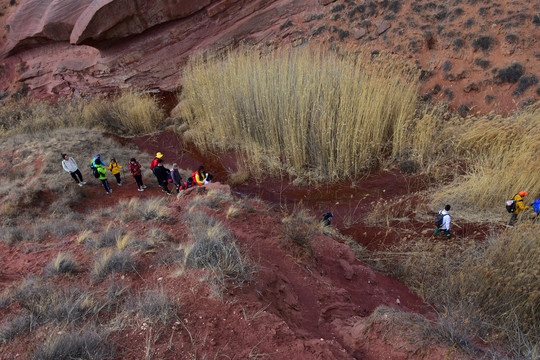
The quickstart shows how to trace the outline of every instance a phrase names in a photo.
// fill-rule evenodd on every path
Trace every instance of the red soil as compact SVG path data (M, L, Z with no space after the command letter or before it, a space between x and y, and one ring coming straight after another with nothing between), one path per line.
M190 201L199 193L214 188L227 192L230 187L216 183L200 189L188 191L183 197L166 196L152 179L144 179L149 188L144 192L138 192L132 178L127 176L121 188L111 181L112 195L106 195L100 183L92 180L82 188L87 194L84 207L75 209L83 213L99 207L113 208L119 201L136 197L143 199L163 195L171 212L172 222L136 221L125 224L119 220L110 219L115 225L135 232L135 237L145 239L150 228L159 228L172 236L170 244L158 246L154 251L136 253L137 271L133 273L109 275L104 281L90 282L90 274L94 260L93 251L76 242L73 234L61 238L49 236L38 243L25 243L10 245L0 242L3 266L0 276L0 291L30 276L42 276L44 267L61 251L71 253L82 271L78 274L55 276L52 280L57 288L77 287L103 297L112 285L123 287L134 293L140 290L162 288L182 305L177 321L169 324L150 323L133 314L110 337L117 345L117 359L142 358L147 350L157 359L220 358L241 359L254 358L281 359L465 359L465 356L442 345L432 344L427 348L414 338L396 334L388 320L367 318L378 306L385 306L401 311L419 314L431 319L435 317L428 306L399 281L375 272L357 260L348 246L323 235L312 237L313 254L285 242L281 209L271 204L290 205L299 202L316 212L334 211L338 227L342 226L340 218L353 206L362 220L372 201L391 198L404 194L410 189L398 172L374 174L351 189L346 183L324 188L296 187L284 182L281 199L278 192L282 185L269 179L261 183L236 187L233 192L242 195L259 195L268 202L249 201L252 212L243 210L237 218L227 218L228 204L221 204L218 210L199 209L220 220L234 235L240 247L257 266L251 282L241 287L232 287L217 297L207 280L208 274L204 271L187 270L179 277L173 276L179 265L162 265L159 260L176 245L190 243L192 236L183 220ZM121 140L132 141L141 149L153 154L161 150L167 163L177 162L181 168L194 168L203 162L218 180L226 179L229 155L227 167L217 155L210 162L192 149L183 147L174 133L165 133L161 135ZM28 354L49 336L49 329L56 331L52 324L45 324L27 336L19 336L0 347L1 353L11 358L17 354ZM368 233L359 241L381 241L383 228L367 227L360 222L349 229L351 234ZM0 311L2 323L20 309L16 303ZM119 315L112 309L101 314L97 322L102 324ZM417 188L422 183L411 179L412 188ZM103 231L98 224L94 230ZM110 220L103 219L103 227Z

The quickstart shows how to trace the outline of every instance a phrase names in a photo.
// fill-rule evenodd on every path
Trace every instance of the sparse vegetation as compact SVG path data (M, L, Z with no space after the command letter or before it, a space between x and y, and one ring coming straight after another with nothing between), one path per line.
M141 291L135 299L135 303L133 306L143 321L158 322L166 324L180 314L180 305L165 292L163 288L150 290Z
M495 42L494 38L490 36L481 36L479 37L474 39L472 43L472 46L475 51L479 49L485 52L487 52L491 50Z
M169 210L166 206L164 198L152 198L142 201L136 198L130 198L132 199L120 201L117 207L117 213L119 218L126 222L137 220L152 221L156 220L163 221L169 220Z
M106 251L98 255L95 261L94 267L92 273L93 279L100 280L107 276L109 273L116 272L128 272L135 271L136 267L136 263L130 253L126 250L106 250Z
M534 75L530 75L526 76L522 76L519 80L516 88L513 93L513 95L521 96L527 89L534 85L538 84L538 78Z
M537 325L540 320L538 311L540 282L536 273L540 271L537 259L540 254L540 226L530 224L515 228L514 231L493 235L484 243L455 242L451 243L446 242L434 244L430 241L421 241L401 243L387 253L387 260L394 273L403 279L427 300L440 308L440 331L443 338L465 348L476 336L490 342L502 339L510 345L513 355L531 359L538 355L540 335Z

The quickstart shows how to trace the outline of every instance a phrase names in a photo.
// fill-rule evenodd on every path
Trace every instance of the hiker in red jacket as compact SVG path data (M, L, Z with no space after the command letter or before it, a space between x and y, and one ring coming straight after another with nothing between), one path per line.
M144 191L144 187L145 189L146 187L143 183L142 179L141 166L136 160L135 158L131 158L129 165L129 169L131 174L135 180L138 187L138 191Z

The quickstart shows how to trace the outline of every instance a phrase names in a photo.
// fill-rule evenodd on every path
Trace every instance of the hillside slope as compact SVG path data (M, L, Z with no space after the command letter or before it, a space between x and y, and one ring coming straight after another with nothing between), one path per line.
M207 49L220 49L241 44L261 45L270 49L291 44L297 46L306 43L322 43L334 49L341 48L373 52L390 51L400 55L424 69L424 98L448 101L463 114L474 112L506 112L537 101L540 97L540 86L538 82L540 59L540 6L537 2L503 0L498 2L471 0L453 0L443 4L424 0L405 2L398 1L306 0L256 0L154 1L151 6L143 0L131 2L116 0L101 1L35 0L16 1L4 0L0 6L1 16L0 61L1 97L31 93L40 96L75 96L114 91L130 87L153 89L159 93L180 90L182 67L192 53Z

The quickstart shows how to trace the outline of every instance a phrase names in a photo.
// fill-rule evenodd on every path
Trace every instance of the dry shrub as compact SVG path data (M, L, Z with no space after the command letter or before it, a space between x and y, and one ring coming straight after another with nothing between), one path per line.
M214 210L219 208L222 203L227 202L232 202L233 198L231 193L215 189L212 189L204 195L195 197L189 204L189 210L202 206L204 206Z
M253 268L251 264L238 248L233 234L228 231L221 222L208 216L202 212L192 212L188 214L188 221L194 241L191 245L185 248L185 266L195 268L204 268L212 271L215 280L223 283L226 279L238 285L251 280L251 276Z
M250 175L249 171L245 169L239 169L239 170L235 172L230 174L228 178L228 183L233 186L238 185L240 185L244 183L249 179Z
M53 288L51 284L41 282L34 280L26 280L15 292L13 299L24 311L32 316L32 322L34 327L53 321L60 323L71 323L83 320L98 312L100 305L91 294L81 292L77 289L73 288L69 289Z
M508 344L515 355L533 358L539 354L540 330L538 326L540 319L539 305L540 301L540 262L540 225L527 223L497 235L492 235L484 243L419 241L415 243L401 243L392 249L373 255L372 259L384 259L394 275L401 278L425 299L439 308L441 323L447 338L467 347L473 337L479 337L491 342L502 340Z
M311 249L311 240L313 236L320 232L320 225L314 217L304 208L295 208L291 214L283 218L282 222L284 225L283 232L287 240L304 248Z
M114 272L128 272L135 271L136 267L136 264L131 254L126 250L108 250L97 256L92 273L93 280L100 280L106 277L109 273Z
M100 97L88 99L79 99L71 101L60 99L56 104L34 99L25 99L4 104L0 108L0 125L4 136L23 132L33 134L43 131L74 127L93 128L99 128L122 133L136 134L149 133L155 131L156 127L164 118L164 113L155 99L148 94L132 92L126 92L115 98L111 99Z
M136 297L133 305L132 306L138 313L144 322L161 322L162 324L166 324L179 314L181 309L179 304L166 293L163 288L159 289L154 289L141 291Z
M71 330L66 333L54 331L47 341L36 350L32 357L33 360L67 360L74 359L99 360L114 359L114 353L113 346L106 337L94 329L87 328L80 331Z
M322 49L301 48L281 50L262 56L258 52L244 49L212 58L194 57L187 66L183 78L184 90L182 94L183 116L195 132L191 134L198 145L204 148L235 149L247 154L252 172L261 175L267 169L276 172L284 165L291 172L302 173L309 169L312 177L317 177L321 180L352 178L375 166L380 158L399 151L399 143L392 141L402 133L408 119L414 116L417 100L418 74L396 57L381 55L374 60L363 54L338 54Z
M136 220L141 220L148 221L157 220L164 221L169 219L169 211L165 204L165 200L162 198L153 198L142 201L136 198L133 198L129 200L122 200L117 207L117 213L119 218L125 222Z

